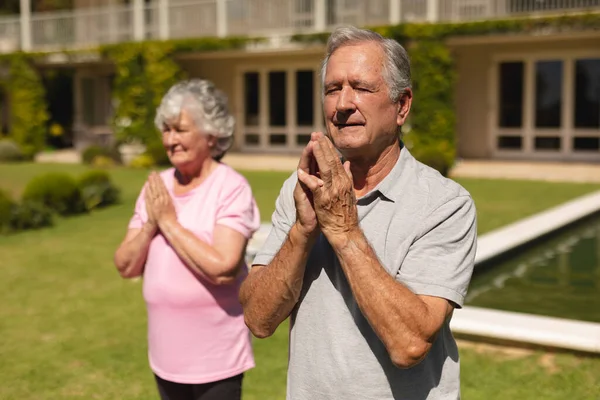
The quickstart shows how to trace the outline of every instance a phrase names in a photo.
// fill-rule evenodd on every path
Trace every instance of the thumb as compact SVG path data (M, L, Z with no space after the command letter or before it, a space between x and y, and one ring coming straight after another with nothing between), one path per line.
M345 161L343 165L345 171L348 176L352 182L353 179L353 176L351 172L350 165L350 161Z

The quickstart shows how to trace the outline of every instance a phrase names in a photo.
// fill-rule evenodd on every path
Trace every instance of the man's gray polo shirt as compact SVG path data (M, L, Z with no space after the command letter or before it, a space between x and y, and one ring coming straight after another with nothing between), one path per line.
M321 235L308 258L301 297L291 316L287 400L319 400L460 399L459 362L457 346L449 328L449 318L445 323L426 358L411 369L399 369L393 365L387 351L359 309L336 257L325 237ZM390 274L417 294L441 297L450 300L458 307L462 305L472 273L476 246L476 211L469 193L459 185L414 159L404 147L394 168L375 190L358 199L360 226L382 264ZM273 226L264 246L254 260L254 264L267 265L277 253L296 219L293 192L297 179L295 172L283 185L272 219Z

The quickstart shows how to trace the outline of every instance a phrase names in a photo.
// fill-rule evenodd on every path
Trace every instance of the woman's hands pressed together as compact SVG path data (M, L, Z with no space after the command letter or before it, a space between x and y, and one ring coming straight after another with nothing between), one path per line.
M152 172L148 178L145 194L146 207L148 215L148 223L152 224L159 228L161 228L166 223L174 222L178 219L173 201L163 181L157 172Z

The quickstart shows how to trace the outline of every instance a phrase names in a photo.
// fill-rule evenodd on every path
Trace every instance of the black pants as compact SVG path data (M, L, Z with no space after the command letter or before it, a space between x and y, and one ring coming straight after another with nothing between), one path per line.
M243 373L236 376L219 381L202 384L185 384L177 383L165 380L155 375L159 393L162 400L241 400Z

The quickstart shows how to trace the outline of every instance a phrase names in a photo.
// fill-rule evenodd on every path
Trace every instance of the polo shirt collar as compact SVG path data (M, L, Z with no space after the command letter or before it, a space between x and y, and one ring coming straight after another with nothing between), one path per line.
M361 199L371 197L377 193L380 194L388 200L394 202L398 200L402 185L401 181L404 171L413 158L401 140L399 144L401 148L400 154L396 163L392 169L388 174L372 191L361 197Z

